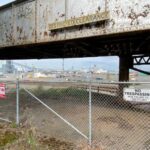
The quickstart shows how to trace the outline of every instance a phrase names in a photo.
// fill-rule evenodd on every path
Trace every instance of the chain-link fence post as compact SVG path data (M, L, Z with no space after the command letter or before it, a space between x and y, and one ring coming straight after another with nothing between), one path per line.
M92 101L91 88L91 82L90 80L89 89L89 143L90 147L92 143Z
M16 86L16 124L19 125L19 79L17 79Z

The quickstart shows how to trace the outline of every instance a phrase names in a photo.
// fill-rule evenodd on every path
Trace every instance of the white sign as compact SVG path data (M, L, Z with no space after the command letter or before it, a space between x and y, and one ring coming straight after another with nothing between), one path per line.
M124 88L123 93L123 97L126 101L137 102L150 102L150 89L138 89L128 88Z

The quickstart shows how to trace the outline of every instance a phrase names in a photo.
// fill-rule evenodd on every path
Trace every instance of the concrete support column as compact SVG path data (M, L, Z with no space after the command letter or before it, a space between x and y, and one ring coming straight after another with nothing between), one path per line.
M119 81L122 82L128 82L129 80L129 70L132 64L132 58L128 56L124 55L125 56L121 55L123 56L119 56ZM125 101L123 99L123 89L126 87L128 87L128 84L124 84L126 83L122 84L119 84L118 98L118 102L123 101L121 102Z
M119 56L119 60L120 58L119 63L119 81L123 81L121 82L125 81L129 81L129 69L131 66L132 58L127 56Z

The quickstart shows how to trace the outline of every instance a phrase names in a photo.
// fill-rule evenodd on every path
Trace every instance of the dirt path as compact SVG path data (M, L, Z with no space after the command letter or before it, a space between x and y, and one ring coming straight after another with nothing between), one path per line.
M92 120L93 128L92 126L93 135L92 133L93 139L93 143L98 147L102 147L107 150L147 150L146 148L149 146L150 134L149 129L150 131L150 117L149 113L146 113L132 109L119 107L117 108L112 106L104 105L93 104L92 111ZM44 107L37 103L38 104L34 104L34 109L32 106L26 109L26 113L27 118L30 118L31 123L36 127L40 134L47 135L68 141L79 144L88 142L83 137L74 130L67 125L56 116L52 113L44 108ZM54 100L45 100L46 103L58 113L60 114L71 123L86 135L88 136L88 107L87 103L79 103L71 101L67 102L65 100L61 103Z

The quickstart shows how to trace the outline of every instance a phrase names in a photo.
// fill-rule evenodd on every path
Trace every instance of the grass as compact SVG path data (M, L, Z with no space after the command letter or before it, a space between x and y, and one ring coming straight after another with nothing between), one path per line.
M37 146L37 142L38 143L36 139L34 134L33 134L32 130L29 130L27 133L26 137L27 141L27 143L31 146L29 147L33 150L36 150Z
M12 122L10 126L12 127L10 128L17 128L18 127L16 123L14 122Z
M1 133L0 138L0 147L3 147L9 143L9 144L17 140L19 136L14 132L10 131L6 131L3 133Z
M79 98L88 97L88 92L86 90L74 88L61 88L53 89L55 88L45 89L41 86L40 86L32 92L38 97L47 97L45 98L51 97L60 98L66 96L74 97Z
M38 149L43 150L47 149L54 150L73 150L74 145L73 143L57 140L57 139L45 136L37 136L37 134L36 130L32 127L27 127L29 128L23 127L18 127L15 129L13 128L11 124L0 124L0 149L11 150L20 150L24 149L31 150L36 150Z

